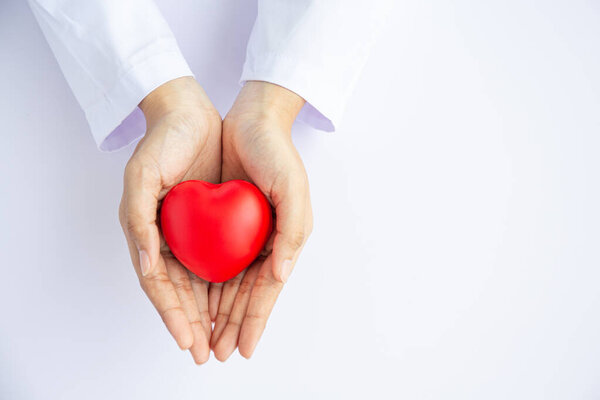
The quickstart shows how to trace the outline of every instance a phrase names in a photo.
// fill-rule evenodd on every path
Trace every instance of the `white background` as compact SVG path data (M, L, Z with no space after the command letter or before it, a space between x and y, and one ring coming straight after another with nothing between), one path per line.
M25 2L0 1L0 257L0 399L129 399L274 398L531 399L600 399L600 3L592 0L549 1L513 0L500 2L423 0L399 1L389 26L375 48L337 134L325 134L297 124L294 135L310 176L316 228L273 314L253 359L247 362L236 353L223 365L213 358L206 366L195 366L189 353L180 352L137 283L117 218L123 168L134 146L110 155L97 151L85 120ZM164 1L159 2L193 70L223 116L233 101L256 6L254 2Z

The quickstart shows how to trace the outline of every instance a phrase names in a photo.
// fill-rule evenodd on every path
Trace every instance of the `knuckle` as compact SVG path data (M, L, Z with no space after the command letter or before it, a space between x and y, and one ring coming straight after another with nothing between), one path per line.
M229 320L230 314L229 312L219 310L217 313L217 318L218 320L227 322Z
M227 322L227 325L239 329L239 328L241 325L241 321L238 320L238 319L230 317Z
M161 310L158 310L159 314L164 322L167 323L167 319L166 318L168 314L172 314L174 312L184 314L184 310L183 309L180 305L175 305L177 306L168 307Z
M269 284L265 275L261 273L262 274L259 274L254 283L254 288L255 286L258 290L259 289L263 288Z
M199 315L200 320L203 324L204 325L209 325L211 320L209 312L206 310L201 310L200 313L200 317Z
M125 216L124 219L125 219L123 228L127 234L131 237L135 238L139 238L143 237L145 232L145 228L141 225L137 223L128 216Z
M141 277L139 281L140 285L144 292L149 293L154 287L159 286L163 286L171 282L168 276L163 272L155 272L157 273L152 273L144 277Z
M268 316L264 315L260 313L253 312L249 312L245 317L244 319L247 321L255 321L258 325L264 329L266 325Z
M191 282L187 279L176 279L178 280L173 280L172 283L176 291L183 291L187 292L192 291L192 289Z
M128 237L139 238L143 237L147 230L145 224L141 223L142 219L141 215L138 213L129 209L124 201L121 201L119 208L119 221L122 229Z
M301 247L304 243L307 237L306 231L302 230L296 230L287 237L287 241L290 246L295 249L297 249Z
M252 282L251 282L247 280L243 280L240 284L239 289L238 287L238 292L240 296L244 296L250 293L252 289Z
M269 277L264 273L260 273L257 277L253 285L257 290L256 289L256 294L260 293L265 289L271 288L275 286L275 285L279 285L279 282L274 280L274 279ZM252 295L255 296L254 292Z

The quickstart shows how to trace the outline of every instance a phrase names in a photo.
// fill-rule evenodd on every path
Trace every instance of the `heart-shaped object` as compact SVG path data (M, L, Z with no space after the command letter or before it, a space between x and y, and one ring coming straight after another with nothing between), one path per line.
M197 180L188 180L180 183L171 189L163 200L161 211L161 227L164 238L174 256L187 268L201 278L211 282L222 282L233 278L252 263L262 250L272 230L272 214L269 202L259 189L251 183L241 180L232 180L219 185Z

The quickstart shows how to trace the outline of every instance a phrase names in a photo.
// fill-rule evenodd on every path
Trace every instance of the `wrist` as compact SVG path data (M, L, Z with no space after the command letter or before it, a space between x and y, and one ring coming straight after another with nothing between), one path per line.
M187 76L174 79L163 84L151 92L140 102L139 107L142 111L146 120L147 126L150 126L165 116L177 112L188 112L193 115L200 115L211 116L218 113L210 101L202 88L193 77ZM203 113L197 113L200 109Z
M293 123L305 103L304 99L295 93L281 86L267 82L259 81L248 81L241 90L226 118L228 120L234 120L239 119L257 121L262 124L271 125L275 125L286 130L290 130Z

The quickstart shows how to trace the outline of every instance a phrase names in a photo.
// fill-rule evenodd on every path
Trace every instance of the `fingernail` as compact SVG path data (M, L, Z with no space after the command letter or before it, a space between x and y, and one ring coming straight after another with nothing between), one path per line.
M148 254L145 250L140 250L139 253L139 258L140 262L141 272L143 276L146 276L150 271L151 266L150 261Z
M292 261L288 259L289 260L284 260L281 267L281 278L284 283L286 283L288 279L292 269Z

